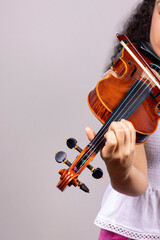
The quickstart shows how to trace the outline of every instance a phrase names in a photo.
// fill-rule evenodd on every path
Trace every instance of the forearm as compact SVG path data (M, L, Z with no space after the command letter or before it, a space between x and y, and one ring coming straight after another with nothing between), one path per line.
M117 173L115 177L115 174L109 174L110 176L111 184L114 189L119 192L127 195L134 196L138 196L144 193L146 190L148 186L148 175L142 171L133 166L132 167L130 170L130 171L127 176L122 176L122 175Z
M124 194L132 196L136 196L140 195L145 192L148 186L148 175L147 162L144 145L142 144L135 146L136 137L135 130L132 124L128 121L121 120L120 122L112 122L106 134L105 133L106 142L104 146L101 150L101 156L105 163L111 180L111 183L114 189ZM95 134L90 128L86 128L86 132L90 140L92 140Z

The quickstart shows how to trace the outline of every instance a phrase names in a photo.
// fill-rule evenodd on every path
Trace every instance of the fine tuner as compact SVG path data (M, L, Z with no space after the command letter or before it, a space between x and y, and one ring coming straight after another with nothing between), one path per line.
M60 151L55 154L55 159L58 163L62 163L62 162L66 164L66 165L70 167L72 164L67 158L67 154L65 152L61 151ZM88 164L87 167L92 173L92 175L95 179L99 179L103 177L103 171L99 168L95 168L90 164ZM68 138L70 139L67 139L66 143L68 147L68 148L73 149L73 148L79 152L80 154L82 151L82 150L77 144L77 140L73 138ZM77 181L79 188L85 192L89 193L89 190L87 186L83 183L81 183L78 179ZM81 160L74 168L75 173L77 170L78 172L78 170L85 160L86 159L82 160L81 158ZM60 176L63 170L60 170L59 172Z

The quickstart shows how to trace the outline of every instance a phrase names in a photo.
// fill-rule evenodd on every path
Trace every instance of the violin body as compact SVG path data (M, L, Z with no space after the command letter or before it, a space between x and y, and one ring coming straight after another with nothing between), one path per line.
M112 113L126 95L137 79L140 79L142 75L142 70L135 68L136 64L134 60L131 62L129 54L123 48L122 55L114 65L113 70L119 75L117 78L110 74L108 78L102 79L97 85L95 89L91 91L88 97L88 103L91 110L98 119L104 124L111 115ZM137 135L136 142L138 143L142 143L146 141L149 135L153 133L156 130L159 118L159 116L157 112L157 108L159 104L160 100L160 95L158 94L159 90L155 88L153 91L156 96L150 94L134 112L128 119L134 126L136 130ZM152 62L147 59L150 65ZM145 77L142 81L146 81Z
M88 103L91 110L103 125L94 138L84 149L79 151L79 155L72 164L67 161L67 157L61 157L60 161L57 156L58 162L68 162L68 163L69 169L60 169L60 181L57 186L62 192L66 186L72 186L70 185L78 186L84 191L88 192L88 188L78 180L78 176L87 166L91 171L95 170L89 164L104 145L106 140L104 136L108 129L111 122L114 121L118 121L124 118L129 120L134 126L136 130L136 143L144 143L151 134L156 131L158 121L160 117L157 111L160 104L160 80L150 66L152 66L152 62L142 54L139 54L138 47L136 44L131 44L127 37L124 35L118 35L119 40L124 38L129 42L128 46L129 50L123 49L120 57L115 62L111 69L116 73L116 77L111 74L106 78L100 80L94 90L91 91L88 96ZM129 52L131 48L137 57L132 58ZM137 64L139 61L145 65L141 68ZM76 149L77 146L73 147Z

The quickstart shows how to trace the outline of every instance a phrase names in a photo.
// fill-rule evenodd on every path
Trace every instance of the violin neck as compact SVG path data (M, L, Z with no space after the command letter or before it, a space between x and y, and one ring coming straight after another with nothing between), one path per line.
M132 87L125 97L113 112L106 122L98 132L91 142L88 145L88 147L92 149L95 153L98 153L101 148L105 145L106 140L104 136L105 134L108 130L111 123L111 122L115 121L119 121L122 119L128 119L130 116L146 98L152 91L148 85L142 81L137 80Z

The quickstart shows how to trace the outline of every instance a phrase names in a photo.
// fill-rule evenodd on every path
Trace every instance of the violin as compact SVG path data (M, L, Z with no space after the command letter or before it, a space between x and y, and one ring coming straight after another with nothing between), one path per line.
M56 161L60 163L63 162L70 168L66 169L61 169L59 172L60 176L60 180L57 186L62 192L68 186L79 186L79 188L85 192L89 192L88 186L78 180L78 177L86 167L92 172L92 176L97 179L101 178L103 175L103 171L99 168L96 169L90 164L96 155L104 145L106 141L103 135L107 132L112 121L119 121L122 119L128 119L133 125L136 130L136 143L139 144L144 143L152 133L156 131L159 119L158 109L160 105L160 79L158 74L156 74L156 70L157 66L140 51L138 44L133 43L128 39L126 35L121 35L117 34L117 37L123 47L119 58L113 63L112 70L117 74L117 78L111 74L106 78L100 80L95 88L88 94L88 103L90 108L93 113L103 125L93 139L83 150L77 145L77 141L75 139L71 138L67 140L67 146L70 148L75 148L79 153L79 154L72 164L68 161L66 153L61 151L55 154Z

